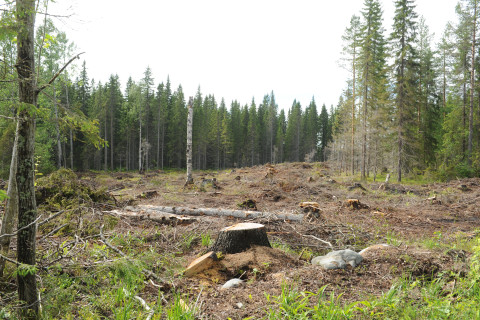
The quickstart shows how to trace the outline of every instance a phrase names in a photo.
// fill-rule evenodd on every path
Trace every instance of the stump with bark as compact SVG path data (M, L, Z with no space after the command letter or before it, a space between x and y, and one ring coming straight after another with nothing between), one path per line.
M242 252L254 245L271 247L266 232L264 225L255 223L239 223L232 226L222 229L212 250L216 252L228 253L232 254Z

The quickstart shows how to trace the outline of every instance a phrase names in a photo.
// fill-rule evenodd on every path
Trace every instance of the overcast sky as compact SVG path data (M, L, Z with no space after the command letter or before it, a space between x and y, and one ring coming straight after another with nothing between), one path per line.
M58 0L48 8L51 14L74 14L67 19L56 20L57 26L67 33L67 37L76 43L79 52L86 51L82 58L86 60L89 76L97 81L106 82L110 74L118 74L123 85L130 75L136 81L141 79L147 66L151 67L156 85L169 77L174 89L181 83L186 97L194 95L199 85L203 94L214 94L218 101L224 96L228 107L233 99L237 99L242 105L250 102L253 96L258 105L266 94L273 90L279 107L288 109L296 98L305 108L314 96L318 106L324 103L329 107L336 104L348 77L347 72L338 66L342 44L341 37L353 14L360 15L364 0L298 0L294 1L272 0L244 0L240 1L220 0ZM441 35L447 22L455 20L455 6L458 0L416 0L417 13L424 16L430 29L437 37ZM392 23L394 7L393 0L381 1L384 12L384 27L389 30Z

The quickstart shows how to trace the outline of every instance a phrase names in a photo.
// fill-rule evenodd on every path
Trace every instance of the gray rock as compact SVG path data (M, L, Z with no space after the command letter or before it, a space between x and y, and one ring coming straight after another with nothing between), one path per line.
M341 250L329 252L326 256L319 256L312 259L311 263L315 265L319 265L328 270L335 269L341 269L345 268L347 264L351 265L352 267L356 267L364 259L361 255L349 249L344 249L346 250Z
M226 289L238 287L244 283L244 280L239 279L235 278L234 279L228 280L222 287L222 289Z

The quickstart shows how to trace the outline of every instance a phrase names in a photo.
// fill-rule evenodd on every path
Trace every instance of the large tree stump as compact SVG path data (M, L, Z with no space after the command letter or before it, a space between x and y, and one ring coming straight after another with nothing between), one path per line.
M212 250L216 252L229 253L237 253L245 251L253 245L264 246L271 247L266 232L264 225L255 223L239 223L232 226L222 229Z

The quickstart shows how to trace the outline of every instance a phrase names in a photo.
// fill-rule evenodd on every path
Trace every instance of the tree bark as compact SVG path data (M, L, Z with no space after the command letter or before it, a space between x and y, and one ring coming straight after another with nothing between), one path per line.
M190 97L188 105L187 131L187 139L186 158L187 172L186 185L193 184L192 169L192 135L193 113L193 97Z
M470 168L472 165L473 137L473 105L474 101L475 81L474 75L475 73L475 50L476 38L477 4L477 0L473 0L474 5L473 26L472 46L471 51L471 68L470 91L470 101L469 120L469 124L468 147L468 164Z
M234 210L215 208L200 208L178 207L155 206L143 205L135 207L126 207L125 210L136 211L144 210L147 215L153 212L162 212L180 215L203 216L203 215L214 216L230 216L245 219L266 218L274 220L282 220L301 221L304 216L303 214L285 213L274 213L254 211Z
M17 127L15 133L15 138L13 147L12 154L7 192L8 199L7 200L4 217L3 217L1 230L0 235L12 234L15 223L15 221L18 217L18 195L16 179L17 167L17 157L18 135L18 122ZM0 239L0 247L2 255L7 256L11 240L11 237L4 237ZM5 266L5 260L0 258L0 277L3 277L3 273Z
M34 224L37 214L34 183L34 153L35 125L34 118L29 110L37 105L37 96L34 55L35 0L16 0L16 13L18 25L17 44L17 68L19 84L19 99L21 106L19 113L18 136L18 154L16 179L19 197L18 229L33 224L17 234L17 260L21 263L33 267L35 263L36 245L35 241L36 233L36 225ZM22 310L22 319L36 319L39 315L39 305L35 271L31 267L29 272L18 272L17 276L19 300L25 304Z
M255 223L238 223L238 224L225 228L221 231L212 249L214 252L231 253L229 254L242 252L254 245L271 247L266 232L264 225Z
M55 85L52 86L53 90L53 99L55 118L55 128L56 132L57 150L57 167L59 170L62 166L62 151L60 135L59 123L58 110L57 102L56 91Z

